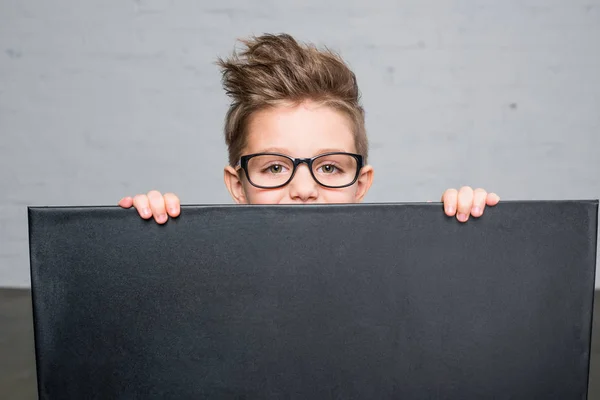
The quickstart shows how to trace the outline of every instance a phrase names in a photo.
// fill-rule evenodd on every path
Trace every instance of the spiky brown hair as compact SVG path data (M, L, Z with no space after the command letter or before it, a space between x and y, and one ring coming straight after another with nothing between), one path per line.
M223 87L232 101L226 116L224 131L229 154L229 163L235 166L246 144L247 136L246 130L249 118L256 111L283 104L296 104L308 100L332 107L346 114L352 123L355 139L356 149L366 160L368 151L368 143L365 126L364 110L360 103L360 95L355 75L339 55L328 49L320 49L311 44L301 44L288 34L266 34L239 41L245 46L241 51L235 51L231 57L225 60L219 58L217 63L221 69Z

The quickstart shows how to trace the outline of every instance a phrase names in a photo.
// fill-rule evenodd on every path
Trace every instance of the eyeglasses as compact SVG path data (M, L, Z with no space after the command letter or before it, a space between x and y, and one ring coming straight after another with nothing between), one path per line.
M350 186L357 181L360 170L363 166L363 156L356 154L341 152L332 152L319 155L312 158L293 158L286 155L275 153L259 153L242 156L238 164L244 171L249 182L255 187L267 189L273 189L282 187L288 184L293 178L299 165L303 163L307 164L314 180L322 186L329 188L342 188Z

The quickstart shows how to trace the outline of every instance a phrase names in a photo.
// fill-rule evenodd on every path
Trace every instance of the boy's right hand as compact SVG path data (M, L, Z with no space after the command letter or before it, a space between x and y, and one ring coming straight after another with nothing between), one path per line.
M127 208L134 207L143 219L150 219L152 216L158 224L163 224L167 222L168 216L175 217L179 216L180 212L180 200L175 194L171 193L162 194L156 190L152 190L146 194L139 194L133 197L125 197L120 200L118 204L120 207Z

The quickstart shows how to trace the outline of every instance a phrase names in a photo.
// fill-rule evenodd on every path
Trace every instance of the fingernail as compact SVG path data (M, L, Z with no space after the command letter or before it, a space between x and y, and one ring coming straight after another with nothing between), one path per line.
M467 215L463 213L459 213L457 217L459 221L464 222L467 220Z
M164 222L168 219L167 218L166 214L159 214L157 218L159 222Z
M472 211L472 214L475 215L480 215L481 211L481 208L479 207L474 207Z
M453 214L455 211L456 210L452 207L450 205L447 209L447 211L449 214Z
M149 208L146 208L142 209L142 215L145 216L150 216L151 214L151 212Z
M172 214L176 213L177 209L176 211L176 208L171 208L170 207L169 212Z

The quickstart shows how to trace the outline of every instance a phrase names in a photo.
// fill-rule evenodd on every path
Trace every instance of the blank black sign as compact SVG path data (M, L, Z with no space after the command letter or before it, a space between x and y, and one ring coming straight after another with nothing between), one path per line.
M274 398L297 399L471 399L494 398L529 399L579 399L586 398L596 254L598 201L559 201L551 202L504 202L487 209L483 217L463 224L444 216L440 204L385 204L290 206L184 206L180 217L162 226L140 219L134 211L110 207L57 208L29 207L30 249L39 392L42 399L255 399Z

